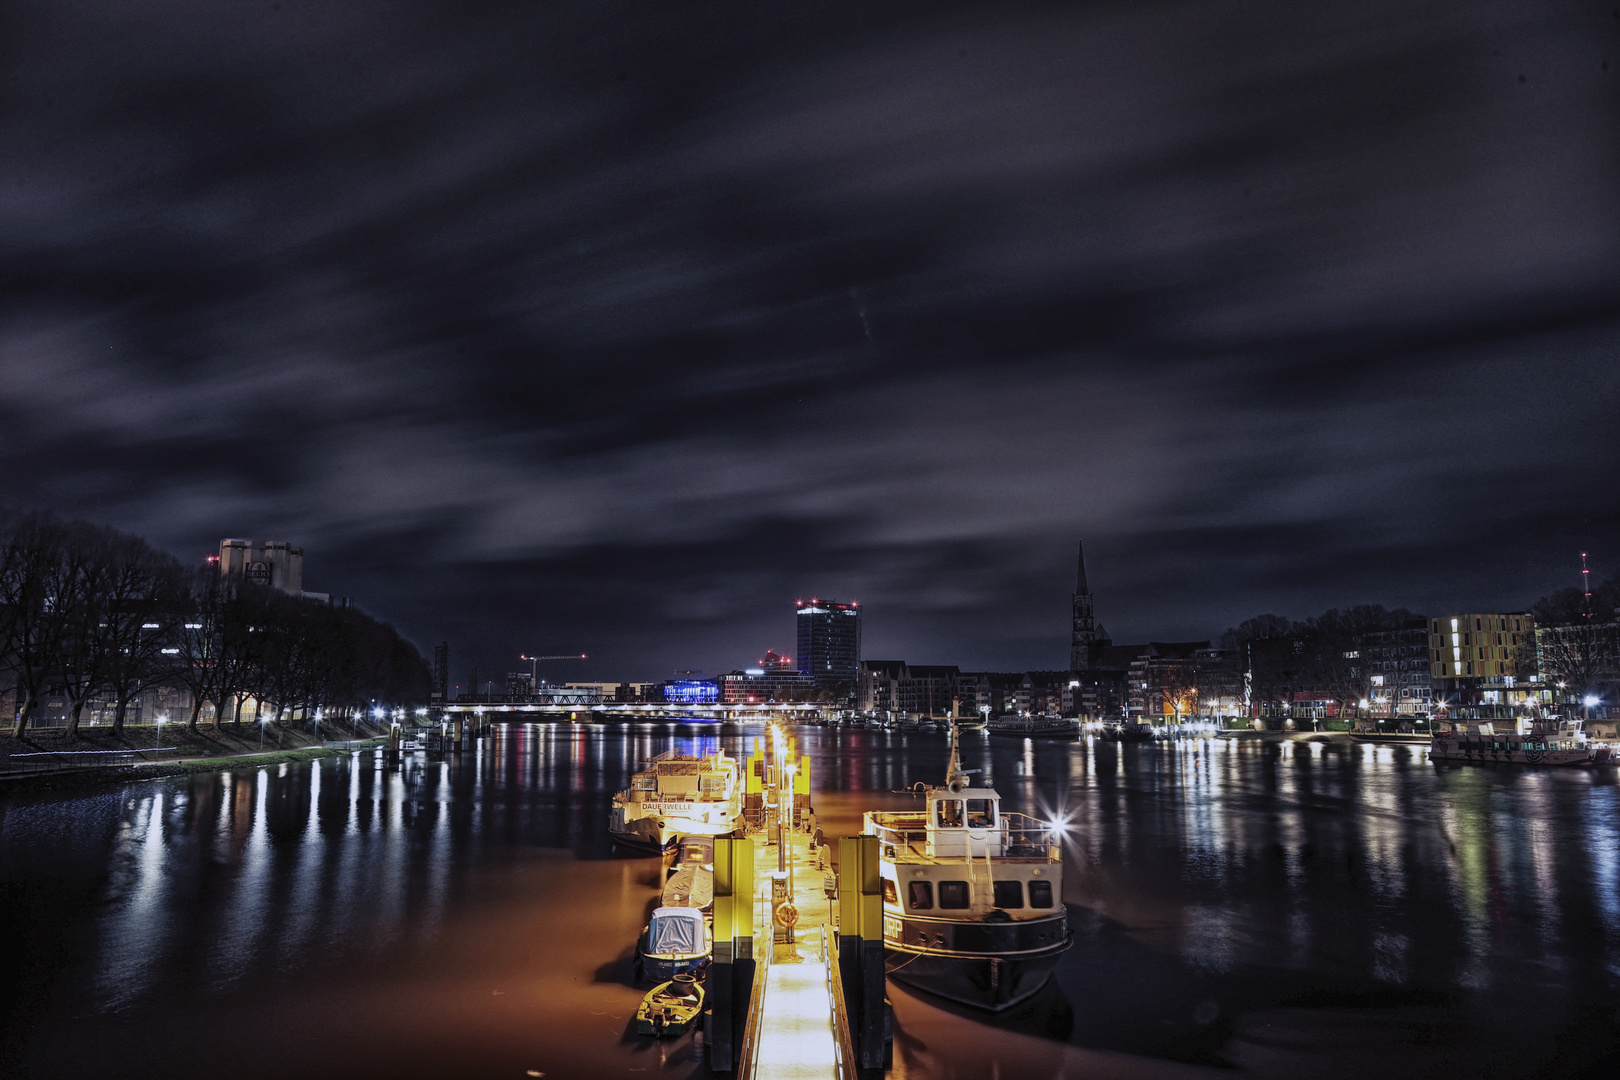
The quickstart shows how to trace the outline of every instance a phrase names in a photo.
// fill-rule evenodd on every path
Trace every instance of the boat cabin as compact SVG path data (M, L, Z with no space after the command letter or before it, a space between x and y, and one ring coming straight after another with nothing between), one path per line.
M940 858L998 856L1003 855L1004 841L999 805L1000 795L992 789L978 789L953 785L928 792L925 851L931 857Z

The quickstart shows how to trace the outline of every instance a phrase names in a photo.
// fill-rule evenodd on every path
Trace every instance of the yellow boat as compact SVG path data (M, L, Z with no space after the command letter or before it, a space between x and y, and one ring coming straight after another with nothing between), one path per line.
M656 987L645 996L636 1014L636 1030L638 1034L656 1037L674 1036L685 1032L702 1012L704 992L692 975L682 974Z

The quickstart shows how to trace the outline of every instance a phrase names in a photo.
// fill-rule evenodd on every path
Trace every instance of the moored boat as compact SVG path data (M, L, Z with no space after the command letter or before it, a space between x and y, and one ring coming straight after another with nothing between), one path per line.
M637 1011L635 1025L638 1034L662 1037L677 1035L687 1030L702 1012L705 991L690 974L682 974L654 988L643 999Z
M1430 761L1481 764L1570 765L1603 764L1611 762L1611 747L1588 742L1582 721L1570 719L1561 721L1527 722L1511 731L1496 732L1492 723L1468 723L1464 731L1436 732L1430 740Z
M1078 719L1041 715L1035 716L1004 714L988 721L986 728L991 734L1012 735L1030 737L1055 737L1066 738L1078 736L1080 729Z
M878 838L880 883L883 899L886 968L896 981L972 1006L999 1012L1023 1000L1043 986L1071 941L1062 896L1061 849L1047 824L1021 814L1001 812L999 794L991 788L974 788L960 768L954 728L946 785L925 791L923 810L865 813L866 831Z
M662 852L684 835L713 837L730 833L738 826L742 812L742 786L736 761L722 751L702 756L685 756L672 749L650 760L645 769L633 775L630 787L614 795L609 830L617 843Z
M656 908L638 940L635 964L635 977L656 982L671 979L680 974L694 974L708 962L712 953L712 930L706 917L698 907L683 905Z

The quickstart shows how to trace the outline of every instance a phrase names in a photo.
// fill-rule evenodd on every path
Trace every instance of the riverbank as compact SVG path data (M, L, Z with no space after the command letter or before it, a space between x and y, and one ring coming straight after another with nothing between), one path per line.
M76 740L57 729L26 730L22 739L0 736L0 784L6 790L52 790L234 769L249 769L343 754L351 750L380 744L382 733L363 724L354 731L326 731L322 735L337 736L317 741L311 731L296 731L267 724L262 734L255 725L224 724L219 731L202 726L193 734L182 724L163 724L161 730L155 725L127 726L117 737L108 728L83 728Z

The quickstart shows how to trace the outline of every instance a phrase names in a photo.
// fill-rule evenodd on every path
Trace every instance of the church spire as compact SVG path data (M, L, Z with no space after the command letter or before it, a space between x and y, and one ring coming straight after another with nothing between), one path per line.
M1079 545L1077 571L1076 590L1072 597L1071 661L1070 672L1082 672L1092 669L1097 641L1097 631L1093 611L1093 601L1087 582L1082 541Z

